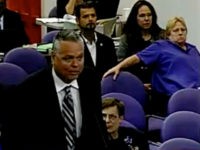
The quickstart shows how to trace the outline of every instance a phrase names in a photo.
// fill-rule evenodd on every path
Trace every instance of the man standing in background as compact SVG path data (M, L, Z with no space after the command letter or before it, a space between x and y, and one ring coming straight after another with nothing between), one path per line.
M19 14L6 8L6 0L0 0L0 43L1 41L0 48L0 52L4 52L5 53L12 49L13 48L21 46L24 44L28 44L29 42L29 40L26 34L24 27L24 25L21 19Z
M113 41L111 38L103 34L99 33L95 31L97 18L96 10L94 5L95 4L86 2L76 6L75 10L76 20L81 32L81 36L83 39L85 47L85 66L92 68L93 68L101 80L102 76L106 70L110 67L115 65L117 63L117 59L116 52Z

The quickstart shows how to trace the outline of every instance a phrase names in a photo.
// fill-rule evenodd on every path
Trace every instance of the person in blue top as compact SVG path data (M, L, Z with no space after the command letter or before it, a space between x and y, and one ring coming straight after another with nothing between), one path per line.
M181 89L190 87L191 88L196 88L200 87L200 54L196 47L190 43L186 42L187 32L187 27L185 22L182 17L174 17L167 22L166 29L167 40L159 40L155 42L143 50L127 58L114 67L107 71L104 75L104 77L110 74L114 74L114 80L120 71L121 70L137 63L142 62L147 65L153 65L153 72L151 81L152 87L152 94L151 105L152 113L164 116L166 116L167 110L167 104L170 97L173 93Z

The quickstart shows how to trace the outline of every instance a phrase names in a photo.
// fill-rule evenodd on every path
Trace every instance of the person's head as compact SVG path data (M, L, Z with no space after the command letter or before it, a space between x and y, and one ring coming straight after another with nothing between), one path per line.
M55 38L53 45L51 56L52 64L55 71L58 77L60 77L64 82L69 83L75 79L77 79L79 75L82 71L84 66L84 45L82 39L79 34L75 31L71 30L63 30L59 32Z
M5 10L6 6L6 0L0 0L0 17L2 15L4 10Z
M89 2L85 2L83 3L82 3L76 6L75 10L75 14L77 23L81 30L86 30L93 31L95 30L96 26L97 17L95 7L93 3Z
M118 133L118 129L121 121L122 119L123 121L124 115L125 110L123 102L117 99L110 97L112 98L104 98L102 101L102 109L103 119L106 123L107 130L110 135L111 133L111 136L116 136L114 135Z
M181 17L174 17L170 19L169 19L166 26L166 34L169 40L170 40L178 44L179 45L184 45L186 41L187 31L187 27L185 22L183 18Z
M153 28L158 27L157 22L157 15L155 10L151 4L147 1L143 0L140 0L136 2L132 8L130 13L127 19L126 23L125 28L129 28L127 30L133 30L137 31L146 30L153 30ZM125 31L126 33L126 29ZM128 32L130 31L127 31Z

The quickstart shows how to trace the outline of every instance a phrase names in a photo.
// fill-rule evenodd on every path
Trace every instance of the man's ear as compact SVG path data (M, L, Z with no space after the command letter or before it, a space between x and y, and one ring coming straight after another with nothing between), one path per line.
M55 51L51 51L51 56L50 54L51 58L51 60L52 62L55 56Z

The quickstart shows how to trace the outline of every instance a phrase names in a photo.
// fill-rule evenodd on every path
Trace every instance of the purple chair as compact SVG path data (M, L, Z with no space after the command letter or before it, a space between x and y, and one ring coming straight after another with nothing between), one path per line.
M7 101L8 96L12 94L11 93L10 88L19 84L25 80L27 78L28 74L20 67L14 64L1 62L0 65L0 100L0 108L1 106L0 113L0 132L1 132L3 124L4 117L6 117L5 113L4 115L4 110L8 109L9 111L10 107L7 107L7 103L10 103L10 101ZM0 150L2 150L1 143L0 145ZM1 141L1 136L0 139Z
M182 89L174 93L169 100L168 107L168 114L175 113L173 112L180 111L190 111L195 112L200 114L200 90L196 89L188 88L184 89Z
M129 122L125 120L122 120L120 123L120 127L124 127L129 128L137 129L134 125Z
M14 64L19 66L25 70L28 74L30 74L48 66L48 64L46 58L39 52L34 48L27 48L19 47L11 50L6 54L3 61L6 62Z
M42 38L42 43L51 43L55 40L54 39L58 33L60 31L58 30L52 30L54 31L47 32Z
M174 138L169 140L168 140L161 144L159 148L157 149L160 150L200 150L200 143L197 142L193 140L184 138Z
M144 86L142 82L138 77L134 75L129 72L125 71L121 71L118 76L116 80L113 80L113 75L109 75L106 77L102 79L101 83L102 91L102 95L113 92L123 93L127 95L131 96L137 100L142 106L144 109L145 110L147 104L148 98L148 96L145 90Z
M144 111L142 107L138 102L137 100L136 100L132 97L128 95L121 93L108 93L104 95L103 94L102 98L106 98L110 97L115 98L124 102L125 108L125 113L124 120L125 120L132 124L133 125L139 130L143 132L144 132L146 128L146 124L145 115Z
M0 62L0 84L5 87L12 86L12 85L16 85L22 82L28 75L22 68L14 64L2 62L1 64Z
M162 141L164 142L170 139L175 138L185 138L194 140L200 143L200 114L188 111L177 111L179 112L175 112L166 117L166 118L163 123L162 130L161 128L161 133Z

